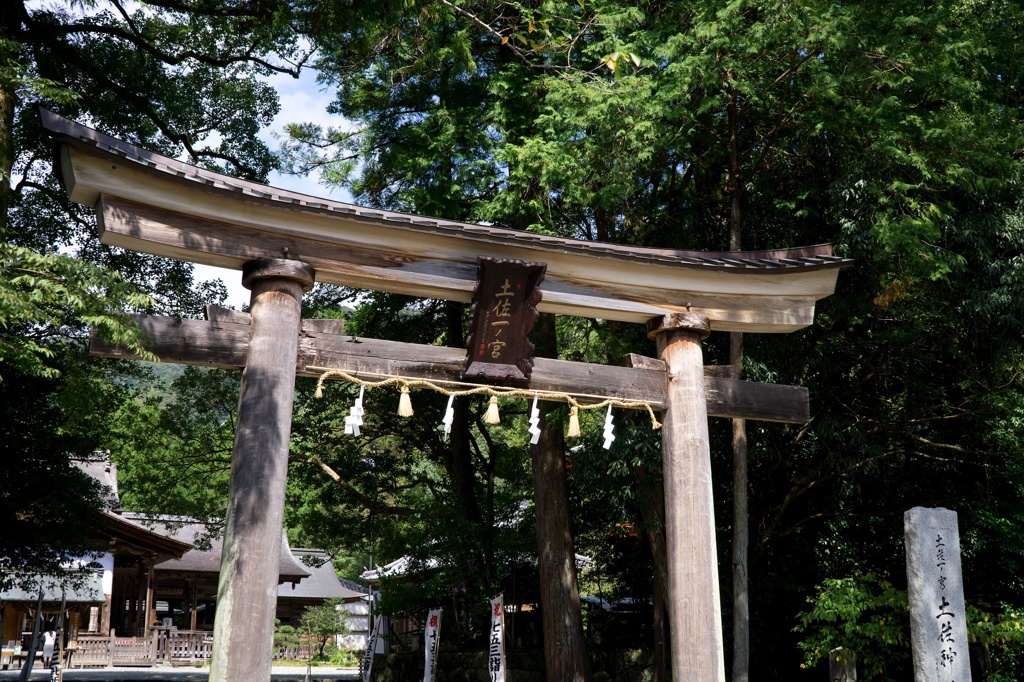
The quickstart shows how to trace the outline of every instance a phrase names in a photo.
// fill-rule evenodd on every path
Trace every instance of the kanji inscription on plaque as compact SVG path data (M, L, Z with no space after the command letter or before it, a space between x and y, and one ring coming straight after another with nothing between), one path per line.
M536 306L542 296L539 286L547 269L545 264L516 260L479 257L477 282L474 294L470 333L467 341L468 353L465 378L494 382L500 381L523 382L528 380L532 371L533 343L528 339L538 317Z

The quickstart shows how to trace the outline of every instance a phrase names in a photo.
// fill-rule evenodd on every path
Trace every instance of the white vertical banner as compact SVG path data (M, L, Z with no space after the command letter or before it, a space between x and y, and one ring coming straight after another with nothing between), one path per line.
M104 596L111 596L113 591L114 556L108 552L96 557L95 562L102 566L102 588Z
M371 674L373 660L375 655L376 647L383 616L379 614L376 618L372 629L368 636L367 643L367 648L364 656L363 665L363 682L369 682Z
M424 634L425 640L425 661L424 682L435 682L435 671L437 663L440 627L441 623L441 608L429 610Z
M506 667L504 641L504 620L503 595L500 595L490 601L491 624L489 633L488 664L488 679L492 682L506 682Z

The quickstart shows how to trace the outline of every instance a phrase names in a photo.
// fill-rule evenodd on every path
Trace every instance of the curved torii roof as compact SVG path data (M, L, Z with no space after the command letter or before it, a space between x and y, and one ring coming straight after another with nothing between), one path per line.
M708 317L714 331L789 332L812 324L815 302L833 293L839 269L853 262L833 255L831 245L769 251L701 252L642 248L576 240L366 208L244 181L159 155L41 109L43 125L59 142L59 172L72 200L97 208L101 242L133 250L220 267L240 269L245 262L259 258L297 258L315 267L318 281L354 287L469 302L477 279L477 256L545 262L547 266L540 311L637 323L689 308Z

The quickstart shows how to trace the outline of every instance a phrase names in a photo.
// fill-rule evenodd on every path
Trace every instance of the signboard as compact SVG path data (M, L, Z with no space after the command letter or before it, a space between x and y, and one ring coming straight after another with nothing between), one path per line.
M525 382L531 377L534 346L529 338L538 316L536 308L542 297L539 285L543 280L546 269L546 264L507 259L478 257L478 277L473 299L470 333L467 342L469 350L464 378L494 382Z
M491 625L489 635L488 662L488 679L492 682L506 682L506 667L504 642L503 594L490 601L491 609Z
M427 623L424 631L425 643L425 661L424 682L434 682L437 661L441 618L441 609L431 609L428 613Z

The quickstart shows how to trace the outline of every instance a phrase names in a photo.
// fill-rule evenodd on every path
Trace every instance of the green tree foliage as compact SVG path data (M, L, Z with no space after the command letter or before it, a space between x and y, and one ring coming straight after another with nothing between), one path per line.
M5 335L0 362L45 374L48 351L17 325L52 328L89 324L122 342L139 343L117 312L153 308L192 314L212 291L192 292L191 267L99 246L92 211L69 203L53 172L49 142L41 129L35 104L41 104L167 155L186 154L195 162L254 179L264 179L275 160L256 134L279 110L275 92L255 77L275 71L294 71L294 62L303 58L273 25L273 8L233 9L226 6L168 5L129 9L117 1L84 6L67 3L28 4L20 1L5 4L0 18L0 174L4 178L0 223L2 282L0 286L0 330ZM125 280L143 289L138 294Z
M340 598L328 598L322 604L306 607L300 620L300 628L305 631L311 639L311 645L317 650L313 657L318 660L326 660L325 651L337 635L344 635L350 633L349 614L343 608L344 601Z
M912 673L910 657L909 611L906 591L897 590L889 581L871 573L850 578L828 579L821 585L816 596L807 598L812 607L806 612L800 614L796 632L808 635L799 645L805 656L803 667L812 669L823 661L827 661L836 642L843 642L842 646L855 651L858 677L867 680L893 680Z
M803 667L811 670L827 659L838 643L856 653L858 679L891 681L912 677L908 596L905 590L896 589L891 582L877 575L870 573L826 580L818 588L816 595L807 599L810 608L799 615L799 621L794 631L805 636L798 645L804 653ZM1019 679L1024 657L1024 614L1018 609L1004 605L1000 614L994 615L968 603L966 612L969 643L976 651L973 657L984 662L982 671L985 680L1010 682Z
M341 31L323 31L315 37L319 48L317 64L322 82L337 86L338 96L330 110L359 125L355 131L326 130L314 125L293 125L289 130L292 139L287 146L293 170L300 172L319 167L326 183L349 184L354 197L362 203L454 219L471 219L475 201L494 186L499 172L492 156L495 138L487 116L486 101L501 55L475 30L454 20L454 10L437 3L407 8L396 3L374 8L372 18L353 8L349 14L333 17Z
M83 263L66 255L40 253L19 245L3 242L0 246L0 369L10 368L23 374L51 377L56 376L57 369L46 362L57 353L47 340L66 334L67 328L89 324L108 340L120 343L147 357L148 353L142 347L143 338L128 320L125 311L145 308L152 300L124 281L119 274L90 263Z
M1020 204L1022 11L1016 3L945 2L762 3L745 1L534 3L450 0L377 6L189 3L161 0L137 11L115 3L76 13L67 7L5 4L0 90L2 171L15 182L6 201L0 306L0 374L25 390L4 395L15 406L30 405L31 391L50 400L38 413L83 419L84 409L64 410L62 400L92 395L48 383L73 366L84 318L132 342L112 309L121 305L194 316L210 291L193 291L189 267L101 247L89 211L67 205L50 174L49 154L27 100L30 96L144 146L260 180L273 162L253 134L273 114L276 100L253 76L304 59L279 33L288 27L306 31L317 48L321 80L338 91L332 110L352 121L352 130L295 124L286 153L294 171L319 167L328 181L348 185L360 203L575 237L650 246L721 249L739 221L748 247L774 248L832 241L859 265L841 275L837 295L821 303L814 328L787 337L747 339L746 377L810 387L813 418L807 426L751 425L753 631L756 679L797 679L801 655L788 628L821 582L869 569L900 575L902 511L914 505L947 506L960 511L968 599L1000 619L1019 610L1024 459L1019 435L1024 418L1020 339L1024 317L1024 221ZM484 599L512 582L533 553L532 525L521 506L531 490L520 407L505 404L502 428L482 425L482 403L460 400L451 442L438 433L444 398L417 393L415 420L394 418L395 394L369 392L365 432L358 440L341 433L353 389L331 385L323 402L304 383L297 403L288 514L298 537L383 561L409 555L422 576L416 595L475 615ZM601 567L600 591L642 596L647 563L655 573L657 444L623 418L610 454L588 437L572 452L569 475L576 536ZM165 486L183 506L213 508L220 491L198 496L169 476L144 482L147 456L161 452L169 471L221 466L230 431L230 406L207 398L231 392L228 379L190 373L167 402L130 403L131 394L110 389L110 413L141 427L119 429L126 470L150 503ZM465 310L437 302L325 289L313 298L329 316L352 304L352 334L462 346ZM612 363L627 351L654 353L638 325L563 319L557 328L562 357ZM716 500L730 497L728 461L715 457ZM393 610L421 605L395 580ZM110 426L91 428L76 445L90 447L108 437ZM27 440L57 444L49 418ZM457 641L468 641L480 627L460 614ZM712 337L707 360L723 361L725 340ZM13 471L29 471L44 455L25 455ZM122 273L80 268L65 253ZM717 426L711 435L717 453L729 439ZM120 282L140 283L146 301Z
M293 626L289 625L282 625L279 620L275 620L275 624L273 649L275 654L284 654L297 651L301 645L301 639L299 634Z
M123 506L132 511L153 514L171 514L204 519L222 519L225 515L239 388L239 373L207 369L189 366L171 382L164 394L157 393L151 385L149 394L138 400L123 404L114 416L115 427L111 445L119 470Z
M50 567L87 537L81 526L99 502L67 464L68 454L110 448L116 415L130 417L135 394L127 388L137 369L123 369L120 376L82 357L87 327L137 350L142 339L123 313L144 311L196 316L204 303L224 298L223 284L196 286L190 265L109 248L99 244L93 209L70 204L53 168L51 144L40 127L38 104L154 150L253 179L264 179L275 159L255 134L278 110L276 94L257 77L278 71L292 72L304 58L277 4L241 7L230 3L159 3L136 6L115 1L31 3L18 0L0 6L0 375L5 409L20 412L8 422L17 434L4 441L5 511L40 530L11 534L0 555L17 558L18 568ZM37 417L20 411L27 405L37 405Z
M0 518L5 519L0 538L0 587L6 588L21 575L39 571L59 576L67 561L96 549L92 540L102 525L95 511L104 508L104 494L97 482L72 465L70 457L86 458L109 443L111 425L104 415L133 398L134 392L113 380L124 369L84 357L80 348L69 348L53 354L60 378L9 372L0 384L0 457L5 482L0 490Z

